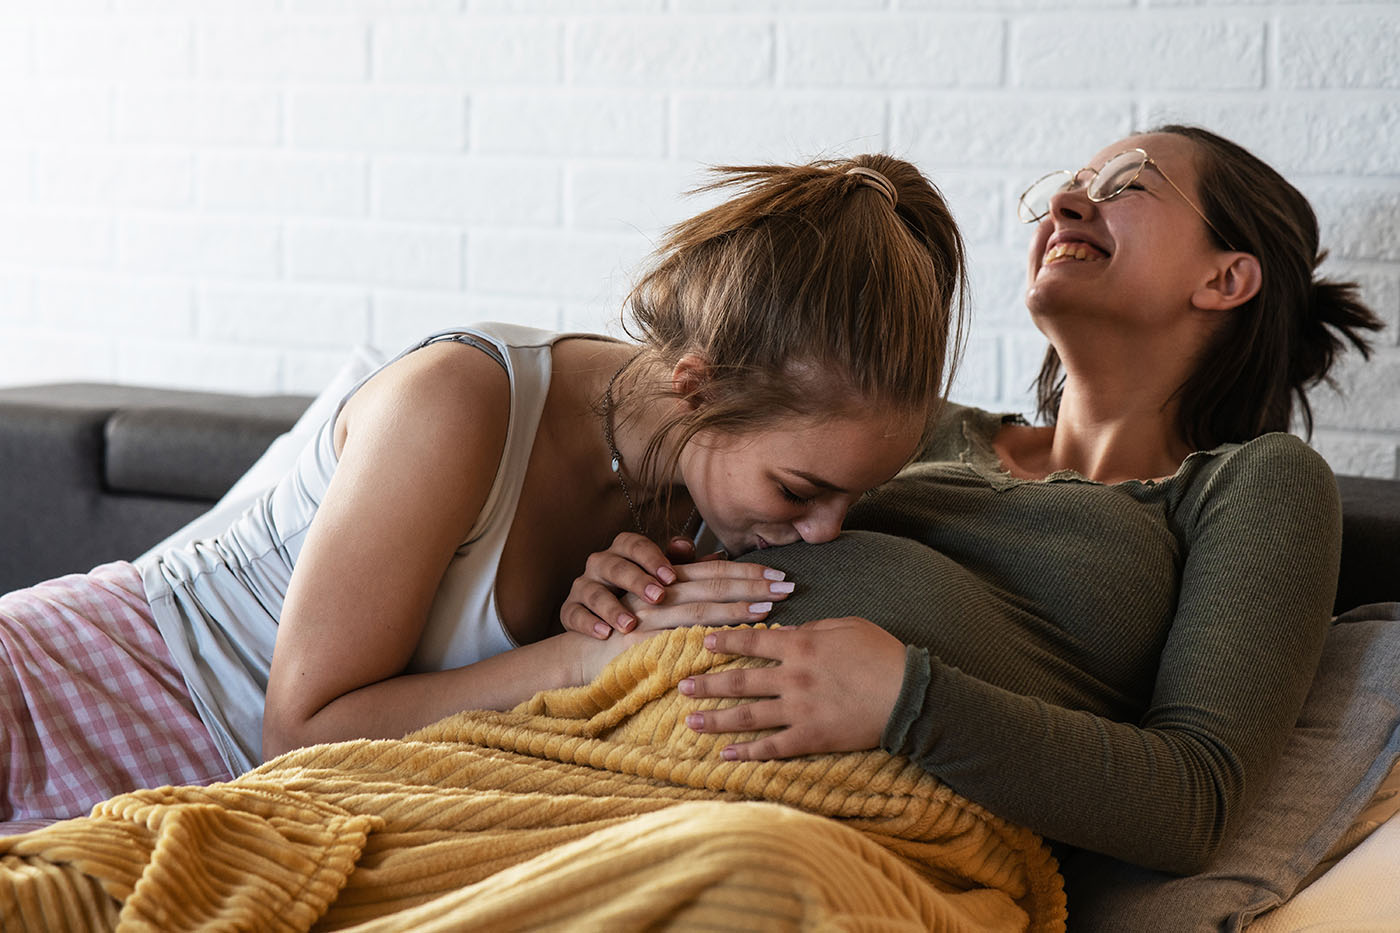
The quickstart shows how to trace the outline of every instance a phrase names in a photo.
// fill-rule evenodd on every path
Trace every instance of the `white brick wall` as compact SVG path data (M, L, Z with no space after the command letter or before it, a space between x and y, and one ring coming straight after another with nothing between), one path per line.
M1315 200L1335 273L1355 278L1390 325L1371 363L1350 359L1337 376L1346 396L1318 389L1316 444L1341 471L1400 476L1400 2L1330 0L0 0L0 384L81 378L259 391L315 391L352 344L366 341L391 352L435 327L489 317L548 327L610 328L636 267L663 228L716 199L679 195L703 179L703 165L887 150L916 161L950 196L972 251L975 319L958 395L976 403L1024 411L1043 345L1021 308L1025 230L1012 217L1012 199L1031 176L1081 162L1110 139L1165 119L1202 123L1241 141L1277 166Z

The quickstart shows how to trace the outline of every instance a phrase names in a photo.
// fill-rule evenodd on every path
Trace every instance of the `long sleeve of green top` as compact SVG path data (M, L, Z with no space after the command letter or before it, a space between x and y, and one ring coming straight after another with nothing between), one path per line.
M1049 838L1167 871L1198 871L1238 821L1272 770L1308 691L1328 628L1340 553L1340 507L1335 480L1323 459L1291 434L1276 434L1191 455L1170 479L1103 485L1068 471L1030 482L1003 473L990 443L1003 417L954 406L917 463L853 509L844 535L832 544L767 550L750 558L787 571L799 590L773 613L780 624L855 614L879 623L909 645L900 695L881 739L885 750L909 756L956 791Z

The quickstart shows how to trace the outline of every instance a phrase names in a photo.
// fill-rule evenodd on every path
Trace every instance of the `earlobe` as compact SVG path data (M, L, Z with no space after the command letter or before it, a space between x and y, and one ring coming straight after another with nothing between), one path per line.
M1244 304L1257 295L1262 283L1262 271L1257 257L1248 253L1237 252L1226 254L1227 261L1217 268L1211 278L1192 295L1192 305L1201 310L1231 310Z
M673 391L681 402L693 410L703 402L710 379L709 367L704 358L696 354L686 354L677 362L673 371Z

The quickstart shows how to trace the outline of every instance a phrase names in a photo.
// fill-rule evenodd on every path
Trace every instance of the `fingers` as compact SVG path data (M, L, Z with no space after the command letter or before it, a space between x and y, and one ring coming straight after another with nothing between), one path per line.
M735 602L756 603L780 601L793 593L795 586L791 581L776 582L760 578L748 579L720 576L710 579L693 581L683 580L668 587L665 592L665 603L672 604L704 602L726 603Z
M780 700L761 700L723 709L711 709L692 712L686 716L686 725L694 731L702 733L709 732L723 733L756 731L788 725Z
M637 629L649 631L695 626L723 626L754 623L764 621L773 607L773 599L725 601L698 600L694 601L673 601L669 590L665 603L659 606L639 605L633 596L624 596L624 603L632 608L639 620Z
M692 540L682 537L674 537L667 542L666 555L673 563L688 563L696 560L696 549Z
M585 575L608 584L613 587L631 592L651 602L658 602L664 591L662 587L677 580L675 569L656 543L638 534L625 532L619 534L608 549L592 554L587 561Z
M721 654L742 655L780 661L784 659L785 650L795 630L790 628L744 629L719 631L705 635L704 644L707 649ZM734 694L712 693L698 695L744 695ZM708 677L716 677L721 675L704 675Z
M625 633L635 628L637 619L618 599L611 589L594 581L584 578L575 579L568 598L560 610L560 621L565 629L603 639L608 638L613 630Z
M681 680L678 685L678 691L684 695L696 698L716 697L733 698L762 697L776 697L783 693L781 667L768 667L741 668L699 675Z
M719 654L759 657L780 662L776 665L711 672L684 679L678 685L678 692L689 697L759 699L727 709L699 711L688 723L698 731L719 733L779 729L768 736L724 748L725 759L747 760L876 748L901 691L907 648L898 638L866 619L847 617L820 620L799 628L735 629L705 633L704 647Z
M743 563L725 560L711 555L702 560L675 568L678 580L691 582L705 580L724 579L778 582L786 581L785 572L753 563Z
M665 588L661 601L648 603L629 593L620 596L623 607L637 617L639 628L649 630L690 626L723 626L764 621L776 603L794 593L795 583L773 578L782 576L781 572L745 564L736 564L726 561L711 565L685 564L677 566L678 581Z
M695 545L692 540L681 537L671 538L666 549L667 555L673 563L678 564L697 562L706 562L725 559L727 555L722 551L715 551L697 558Z
M795 590L783 572L759 565L702 558L701 562L674 564L656 543L639 534L625 532L617 535L608 549L589 555L583 575L576 579L559 615L564 628L606 640L612 631L631 632L641 624L642 611L665 603L666 612L646 616L644 628L653 629L691 625L725 625L763 621L775 602L785 598ZM687 555L694 557L694 545L682 539L672 539L667 547L678 560Z
M746 742L730 744L721 749L721 758L732 761L765 760L790 757L822 751L819 738L804 737L793 724L781 699L768 699L744 703L730 708L695 711L686 716L686 726L698 733L744 733L775 729L780 731Z

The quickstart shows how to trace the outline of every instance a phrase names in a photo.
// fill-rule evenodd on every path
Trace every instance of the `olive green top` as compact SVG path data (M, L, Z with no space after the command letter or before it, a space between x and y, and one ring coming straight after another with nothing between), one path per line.
M1323 459L1293 435L1278 433L1193 454L1167 480L1098 484L1068 470L1037 481L1020 480L1003 471L990 441L1007 417L951 405L919 461L853 508L841 539L819 547L798 545L749 556L787 571L799 590L772 614L778 624L851 614L871 619L910 645L900 695L882 736L883 748L910 757L957 791L1055 840L1170 871L1197 871L1236 824L1274 766L1309 689L1330 620L1340 555L1340 505L1334 477Z

